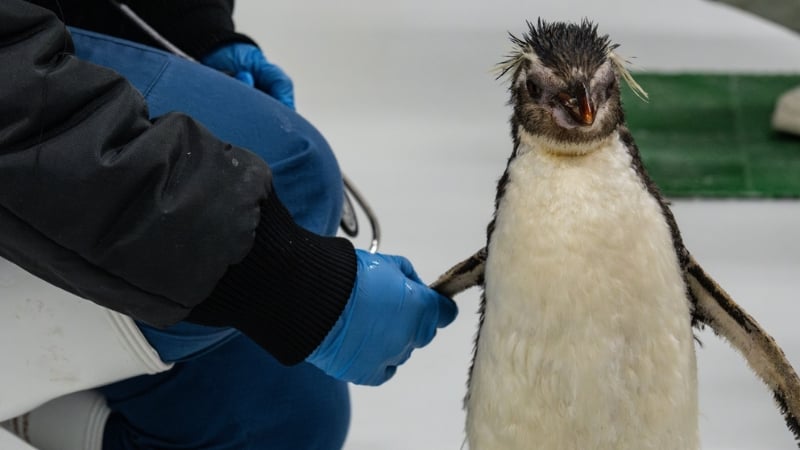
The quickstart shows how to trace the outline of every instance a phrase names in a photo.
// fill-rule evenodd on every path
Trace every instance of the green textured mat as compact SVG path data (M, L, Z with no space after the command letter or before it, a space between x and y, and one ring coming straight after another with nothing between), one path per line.
M671 75L638 73L634 76L650 95L648 104L635 97L626 87L622 90L628 124L640 149L646 168L665 194L671 197L742 197L759 198L800 197L800 139L771 131L770 120L776 99L784 92L800 84L800 75Z

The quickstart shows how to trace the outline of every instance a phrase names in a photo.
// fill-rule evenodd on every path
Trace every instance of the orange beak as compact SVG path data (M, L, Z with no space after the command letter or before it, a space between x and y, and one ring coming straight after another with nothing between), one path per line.
M584 125L588 126L593 124L594 120L594 108L591 102L590 97L587 90L585 86L583 92L578 96L579 108L579 113L580 119Z
M569 93L563 92L559 93L557 97L565 108L576 121L586 126L592 125L595 117L595 110L586 86L582 84L582 88L575 97Z

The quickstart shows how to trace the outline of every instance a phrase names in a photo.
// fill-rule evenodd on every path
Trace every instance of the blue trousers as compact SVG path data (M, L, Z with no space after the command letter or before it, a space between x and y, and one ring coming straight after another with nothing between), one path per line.
M342 448L349 425L350 407L347 386L306 363L291 367L282 366L267 353L236 330L180 323L163 331L140 323L140 329L164 360L176 362L174 368L164 373L133 378L101 388L112 411L104 432L104 449L312 449L329 450ZM128 79L147 100L151 118L173 110L188 113L222 139L255 152L268 162L273 172L275 190L299 225L317 233L331 235L337 231L343 198L341 174L331 149L317 130L297 114L266 95L216 71L149 47L77 29L70 29L78 57L115 70Z

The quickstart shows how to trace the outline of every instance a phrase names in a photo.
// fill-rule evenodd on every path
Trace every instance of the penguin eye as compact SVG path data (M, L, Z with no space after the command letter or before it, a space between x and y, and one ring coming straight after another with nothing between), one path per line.
M526 82L526 86L529 96L533 99L537 99L539 98L541 94L541 89L533 80L529 79Z

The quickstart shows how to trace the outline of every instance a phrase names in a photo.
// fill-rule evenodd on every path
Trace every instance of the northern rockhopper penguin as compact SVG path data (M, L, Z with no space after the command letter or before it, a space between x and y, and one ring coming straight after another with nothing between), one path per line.
M471 450L561 450L687 450L699 448L697 378L693 327L710 326L718 335L730 342L771 390L791 431L799 437L800 381L778 345L701 268L686 249L670 209L643 167L639 152L626 126L620 98L620 79L625 80L641 97L646 95L630 75L607 35L599 35L594 23L549 23L539 20L520 38L512 36L514 51L498 70L510 80L513 150L497 188L494 217L487 229L487 246L446 273L432 286L450 297L476 284L483 287L479 326L465 403L467 441Z

